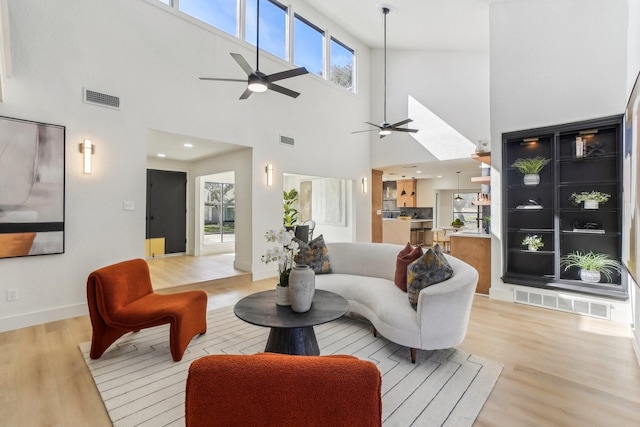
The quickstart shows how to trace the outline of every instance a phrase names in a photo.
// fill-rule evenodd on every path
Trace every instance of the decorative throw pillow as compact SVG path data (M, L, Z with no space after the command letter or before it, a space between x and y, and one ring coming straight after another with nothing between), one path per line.
M316 274L324 274L332 272L330 264L329 253L322 235L320 235L307 244L299 239L295 239L299 245L299 252L294 259L297 264L302 264L309 265Z
M453 276L453 270L438 246L433 249L428 249L422 257L413 262L408 266L407 287L407 292L410 304L414 309L417 309L418 296L420 291L425 288L448 279Z
M396 260L396 269L395 271L394 282L403 292L407 292L407 268L411 262L415 261L423 255L423 251L420 246L412 247L410 243L407 244L399 253Z

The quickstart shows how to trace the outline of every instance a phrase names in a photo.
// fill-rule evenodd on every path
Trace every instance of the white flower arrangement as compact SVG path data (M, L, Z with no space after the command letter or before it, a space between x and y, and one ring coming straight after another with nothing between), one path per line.
M544 246L544 245L542 241L542 237L537 235L533 235L529 234L523 239L522 244L528 246L529 250L535 251L539 250L537 249Z
M294 232L290 230L288 231L283 228L276 230L268 230L265 235L267 241L279 243L280 245L267 250L265 254L261 257L261 261L266 263L277 262L280 278L280 286L288 286L288 277L294 263L294 258L299 252L299 244L294 240L295 236Z

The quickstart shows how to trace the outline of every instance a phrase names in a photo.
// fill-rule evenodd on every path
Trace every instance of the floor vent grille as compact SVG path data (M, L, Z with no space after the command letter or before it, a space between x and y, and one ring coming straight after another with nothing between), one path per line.
M116 109L120 109L120 101L119 97L102 93L88 89L84 89L84 102L87 103L100 106Z
M611 319L610 308L608 304L604 303L580 299L572 298L564 296L563 297L524 290L514 289L514 302L562 311L609 320Z

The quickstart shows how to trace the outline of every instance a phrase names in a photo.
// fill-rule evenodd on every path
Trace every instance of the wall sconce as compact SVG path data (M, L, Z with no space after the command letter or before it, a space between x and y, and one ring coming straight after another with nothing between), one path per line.
M267 186L271 187L273 184L273 166L272 164L268 164L265 169L265 170L267 177Z
M79 145L79 150L83 155L83 171L86 175L91 173L91 157L95 152L95 145L92 144L91 140L84 140L84 142Z
M363 177L362 180L362 192L366 194L367 192L368 194L368 179L367 177Z

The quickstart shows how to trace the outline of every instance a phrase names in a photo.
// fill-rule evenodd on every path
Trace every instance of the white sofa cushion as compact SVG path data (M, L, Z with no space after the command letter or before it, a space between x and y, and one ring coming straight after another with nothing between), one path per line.
M334 273L316 276L316 288L340 294L350 303L349 315L356 317L363 317L369 320L377 329L380 334L406 346L421 347L420 339L421 335L418 323L417 314L411 307L407 298L407 294L402 291L390 280L375 277Z

